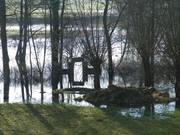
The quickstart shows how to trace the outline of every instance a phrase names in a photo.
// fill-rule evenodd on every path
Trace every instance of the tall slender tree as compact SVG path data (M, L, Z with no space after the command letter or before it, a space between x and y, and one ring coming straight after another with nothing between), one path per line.
M113 68L112 53L112 48L111 37L109 33L108 23L107 22L108 12L110 1L111 0L105 0L104 16L103 17L104 30L106 38L107 49L108 53L108 64L109 68L108 66L109 80L109 85L112 85L113 81L113 76L114 72Z
M1 35L1 41L2 47L3 63L3 71L4 87L4 102L9 102L9 92L10 76L9 60L8 52L7 43L6 25L6 4L5 0L0 0L0 19Z
M127 6L126 2L120 2L122 5L122 7L117 7L120 8L115 10L119 13L118 14L116 17L112 12L113 11L109 9L112 9L114 4L118 4L119 6L118 2L113 3L114 1L109 0L105 0L105 4L103 18L103 22L104 32L106 40L107 49L108 55L108 67L109 81L109 85L112 85L113 84L114 72L113 62L112 55L113 55L112 52L112 48L113 42L112 44L113 34L114 34L116 29L117 29L118 25L123 14L125 9ZM114 21L110 23L111 19L110 19L111 17L116 18L115 21Z
M60 40L59 53L59 57L60 71L60 87L62 90L63 86L63 75L61 73L63 66L63 57L64 43L64 16L65 10L66 0L62 0L61 17L60 15L61 22L60 20ZM64 97L63 93L61 93L62 97L62 101L64 101Z
M47 6L48 4L46 0L44 0L39 4L43 4L42 11L43 11L44 23L43 21L44 25L44 37L43 48L43 52L42 59L40 58L39 53L40 53L37 45L36 44L35 40L35 36L37 36L37 35L33 33L33 29L32 26L33 26L32 22L32 18L31 16L30 27L31 37L32 41L32 45L34 52L37 68L39 74L40 86L41 100L41 104L45 103L44 102L44 92L45 94L44 89L44 73L46 61L47 47L47 20L46 21L47 17ZM37 7L33 8L33 4L30 5L31 10L30 11L36 10ZM31 42L29 42L30 44L30 51L31 51ZM31 52L30 53L30 57L32 55ZM31 63L31 67L32 69L32 65ZM37 9L40 10L40 8Z
M24 91L25 88L26 96L26 100L28 103L30 98L29 89L29 81L27 73L26 58L26 52L28 40L28 34L29 18L29 0L21 0L20 5L20 27L19 42L17 51L16 56L16 61L19 69L21 82L22 98L23 102L25 102Z
M177 40L178 48L179 56L178 61L179 61L177 65L176 66L176 92L178 99L177 106L179 106L180 108L180 1L178 0L176 1L178 1L177 6L177 13L178 17L177 15L178 22L177 20L178 27L177 28L177 35L178 35L177 39L178 41Z
M52 90L52 99L54 103L58 103L59 101L59 94L55 92L58 88L59 78L59 62L58 64L59 60L58 58L59 50L58 52L59 44L59 39L60 41L59 36L59 11L60 1L58 0L51 0L50 2L51 12L50 10L51 14L51 20L50 18L51 24L51 45L52 61L52 72L51 76Z

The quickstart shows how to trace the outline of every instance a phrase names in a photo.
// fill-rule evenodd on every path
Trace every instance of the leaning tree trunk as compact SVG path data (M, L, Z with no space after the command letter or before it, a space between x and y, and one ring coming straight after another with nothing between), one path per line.
M29 14L28 7L29 5L28 0L21 0L20 9L21 7L20 14L20 30L19 43L16 55L16 60L20 74L21 83L22 97L23 102L25 102L24 91L24 87L26 91L26 99L28 103L30 98L29 89L29 81L27 73L26 60L26 51L28 39L28 34Z
M23 0L21 0L20 5L20 23L18 24L20 24L19 28L20 26L19 31L19 42L17 51L16 56L16 60L17 64L20 74L21 89L22 95L22 99L23 103L25 103L25 99L24 88L24 84L22 71L21 67L22 69L21 64L21 60L22 56L21 58L22 47L23 33Z
M5 0L0 0L0 13L1 29L1 38L2 48L3 64L3 71L4 87L4 102L9 102L9 92L10 76L9 61L9 59L7 46L7 42L6 27L6 5Z

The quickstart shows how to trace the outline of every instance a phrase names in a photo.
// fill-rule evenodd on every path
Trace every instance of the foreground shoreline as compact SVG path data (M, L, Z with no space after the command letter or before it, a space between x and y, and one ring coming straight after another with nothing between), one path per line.
M18 104L0 104L0 135L22 134L45 135L50 135L48 134L55 135L110 135L108 134L115 135L176 135L180 134L180 128L176 128L180 126L180 110L177 109L177 111L171 115L170 115L168 119L161 120L159 119L153 119L148 117L144 117L139 119L134 119L126 117L123 117L117 114L115 110L111 110L101 109L89 107L79 107L67 105L60 105L54 104L50 105L46 105Z

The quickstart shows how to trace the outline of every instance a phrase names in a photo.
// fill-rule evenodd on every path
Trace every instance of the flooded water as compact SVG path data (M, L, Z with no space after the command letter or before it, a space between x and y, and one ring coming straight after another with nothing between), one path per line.
M157 104L153 105L153 109L154 110L150 111L144 106L136 108L123 108L119 107L117 113L124 116L128 117L139 118L147 115L152 115L153 117L164 118L166 114L171 113L175 111L175 104L173 101L172 103L166 104ZM17 50L18 40L12 39L8 39L8 49L10 60L10 67L11 71L16 68L17 68L17 65L15 59L16 52ZM17 83L11 83L9 97L9 102L12 103L22 103L21 86ZM64 104L68 104L78 106L90 107L94 107L94 105L84 101L81 102L75 101L75 98L81 97L84 95L80 94L66 93L65 92L64 97L65 95ZM44 79L47 80L50 76L51 72L49 67L47 67L51 64L50 39L47 39L47 48L46 57L45 59L46 63L44 75ZM36 104L42 103L41 102L41 100L40 85L33 85L32 90L32 98L31 103ZM42 62L44 57L43 58L44 51L43 47L45 42L43 38L39 38L34 40L37 48L38 56L39 61ZM45 91L44 96L44 104L51 104L52 102L52 92L51 87L49 83L45 83L44 90ZM117 42L116 44L113 45L113 60L115 63L119 61L120 57L121 57L123 48L121 42L119 46ZM30 64L30 55L32 62L33 68L37 68L36 65L36 60L34 50L30 50L30 49L29 45L27 48L26 63L29 68ZM75 66L76 72L74 72L76 81L82 81L82 74L81 70L82 66L79 62ZM107 75L107 71L103 70L102 72L101 81L101 88L107 88L108 84ZM93 77L89 75L88 80L83 87L89 88L93 88ZM123 82L121 77L117 76L116 75L114 84L119 86L124 83ZM175 97L174 90L171 84L167 86L169 87L165 86L169 92L171 96L171 97ZM3 82L0 82L0 103L3 103ZM68 79L65 75L63 81L64 88L68 88L69 86ZM18 30L18 27L14 26L10 27L7 28L11 30ZM15 80L18 76L16 72L11 74L11 77L12 75ZM100 108L105 109L110 108L106 105L101 105ZM2 60L0 60L0 69L1 73L0 74L2 73ZM75 53L74 57L78 57L82 54L80 53ZM41 25L39 26L33 26L37 28L33 28L35 29L40 29ZM77 47L75 51L76 52L80 52L83 50L77 50ZM2 53L0 53L0 59L2 59ZM2 51L0 46L0 52ZM164 84L163 84L159 86L164 86ZM45 29L41 29L42 31ZM32 42L31 40L30 43Z
M175 110L175 106L176 108L175 102L170 102L172 103L164 104L155 104L150 110L149 107L141 106L143 107L126 107L128 108L122 107L115 107L118 115L121 115L126 117L137 118L145 117L146 116L158 119L166 119L168 114L172 114ZM64 95L64 102L63 104L86 107L95 107L95 106L85 101L83 101L79 102L75 100L76 98L83 97L84 94L79 94L78 92L74 93L70 92L65 92ZM22 103L21 93L21 89L19 85L12 85L10 88L10 103ZM40 86L36 85L33 86L33 91L31 103L35 104L39 104L41 103ZM45 86L44 103L45 104L51 104L52 102L52 92L50 86ZM100 105L99 108L104 109L111 109L111 106L104 105ZM3 92L1 88L0 91L0 103L3 103ZM0 83L0 87L2 87L2 83ZM112 107L113 109L115 108L113 107Z
M144 107L134 108L120 108L118 112L120 114L123 116L136 118L140 118L146 116L153 117L151 118L164 119L169 117L166 115L172 114L175 110L175 106L176 106L175 102L170 102L172 103L164 104L156 104L152 106L151 110L147 109L147 107L143 106Z

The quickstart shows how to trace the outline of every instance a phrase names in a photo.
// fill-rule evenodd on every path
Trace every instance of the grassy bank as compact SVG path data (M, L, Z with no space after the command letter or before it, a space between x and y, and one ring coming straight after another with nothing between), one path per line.
M117 114L115 110L103 110L95 108L86 108L69 106L61 105L29 105L5 104L0 106L0 135L23 135L27 134L38 135L82 135L180 135L180 110L178 110L167 119L163 120L157 120L150 118L135 119L123 117Z

